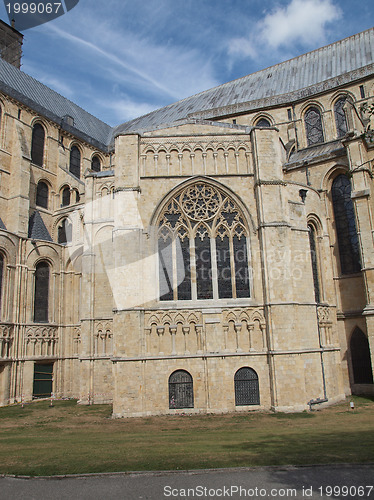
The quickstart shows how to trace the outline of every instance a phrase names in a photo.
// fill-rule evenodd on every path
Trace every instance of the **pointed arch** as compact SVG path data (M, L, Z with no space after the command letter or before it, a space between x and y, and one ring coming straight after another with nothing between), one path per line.
M370 350L368 339L360 328L356 327L352 334L350 341L350 349L354 384L373 384L373 374L371 361Z
M33 127L32 133L31 154L31 158L33 163L41 167L43 166L44 156L45 132L44 128L41 124L37 122Z

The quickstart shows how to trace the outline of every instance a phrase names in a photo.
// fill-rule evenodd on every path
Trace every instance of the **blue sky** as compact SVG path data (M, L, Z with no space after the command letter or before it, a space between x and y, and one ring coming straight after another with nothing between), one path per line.
M357 3L349 0L106 0L81 0L75 8L60 18L24 32L24 52L22 70L67 97L110 125L116 125L178 100L285 60L367 29L374 25L374 9L372 0L361 0ZM8 22L3 2L0 8L0 18Z

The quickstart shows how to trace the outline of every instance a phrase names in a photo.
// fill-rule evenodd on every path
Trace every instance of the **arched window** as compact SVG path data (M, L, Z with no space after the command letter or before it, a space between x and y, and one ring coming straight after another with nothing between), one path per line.
M194 407L193 384L193 380L190 374L186 371L182 370L179 370L172 373L169 378L169 409L192 408Z
M235 406L254 405L259 405L260 403L259 389L258 378L257 373L251 368L247 367L243 367L238 370L235 374L234 378L235 392Z
M310 249L312 268L314 288L314 293L316 302L319 303L320 301L320 286L319 281L318 264L317 247L316 232L315 228L313 224L308 224L309 234L309 239Z
M34 306L34 322L41 323L48 322L49 289L49 266L47 262L41 262L36 266L35 275L35 283Z
M243 214L232 198L218 188L200 181L182 189L166 205L162 210L158 227L159 270L160 300L178 300L236 298L250 298L250 285L248 261L248 232Z
M80 172L81 154L77 146L72 146L70 153L70 163L69 170L73 175L79 179L80 177Z
M64 245L71 242L72 240L72 225L68 219L64 219L60 224L58 228L58 243Z
M32 136L31 157L33 163L39 166L43 166L44 152L45 132L43 126L38 123L33 126Z
M368 340L364 333L358 328L356 328L351 337L350 346L353 374L354 384L373 384L373 376L370 352Z
M70 189L68 186L64 188L62 192L62 207L70 205Z
M359 244L356 226L354 208L351 196L351 185L347 175L341 174L334 179L332 186L332 197L336 230L339 250L341 274L349 274L356 273L361 271Z
M306 112L304 117L306 130L307 142L308 146L315 144L324 142L324 138L322 120L320 110L316 107L310 107Z
M348 129L346 116L345 112L344 107L346 101L346 97L342 97L337 100L334 105L334 110L335 118L337 133L338 138L342 137L347 133Z
M91 169L96 172L100 172L101 168L101 164L100 159L96 154L95 156L93 156L91 163Z
M75 202L78 203L80 202L80 195L78 190L75 190Z
M256 126L259 127L265 128L267 127L271 127L270 121L265 118L261 118L256 122Z
M48 207L48 203L49 191L48 186L45 182L41 181L40 181L37 186L36 199L36 205L43 208L47 209Z
M4 260L3 256L0 252L0 318L1 316L2 297L3 285L3 276Z

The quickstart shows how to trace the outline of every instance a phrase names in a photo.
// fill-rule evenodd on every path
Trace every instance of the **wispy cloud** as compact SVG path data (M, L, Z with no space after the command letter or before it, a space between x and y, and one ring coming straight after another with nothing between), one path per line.
M342 17L342 10L331 0L292 0L288 5L274 9L257 22L255 28L248 36L231 39L228 45L228 51L231 56L256 58L263 50L289 50L293 44L299 44L307 49L326 42L328 25Z

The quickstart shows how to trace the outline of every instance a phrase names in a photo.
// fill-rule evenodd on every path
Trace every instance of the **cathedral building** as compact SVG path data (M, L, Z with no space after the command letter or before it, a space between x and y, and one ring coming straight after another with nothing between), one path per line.
M81 404L112 403L114 418L175 413L211 413L258 410L295 411L336 403L352 393L374 393L374 205L374 142L370 134L371 106L374 101L373 54L374 28L170 105L113 128L20 70L22 35L3 22L0 27L0 292L0 405L42 397L77 398Z

